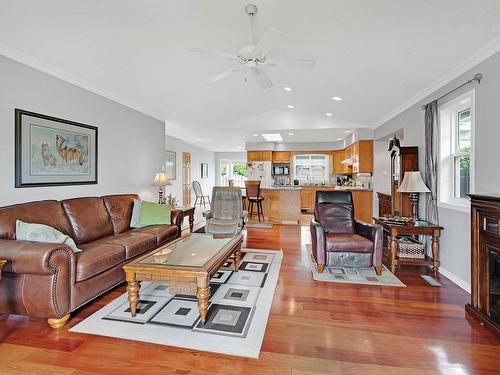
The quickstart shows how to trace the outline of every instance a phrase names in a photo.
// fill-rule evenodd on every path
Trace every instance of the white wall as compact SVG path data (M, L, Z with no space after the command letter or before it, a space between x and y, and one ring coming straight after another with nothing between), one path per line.
M212 189L215 184L215 178L216 174L215 165L215 153L195 146L187 143L177 138L166 135L165 150L176 152L176 180L172 181L172 185L166 187L166 194L171 193L178 198L178 202L182 204L182 153L187 152L191 153L191 175L192 181L196 180L200 182L204 194L211 197ZM208 163L208 178L201 179L201 163ZM192 190L192 201L194 202L195 196ZM168 124L166 124L166 130L168 134Z
M424 141L424 112L420 106L429 102L473 77L478 71L484 75L484 80L478 85L469 85L440 101L440 105L473 88L475 89L475 162L473 176L476 193L495 194L500 193L500 176L498 144L500 137L500 129L498 125L500 117L500 108L498 104L500 96L500 53L497 53L415 105L376 129L375 134L375 139L385 138L390 134L403 130L404 135L402 145L419 147L419 159L420 171L424 169L425 152ZM441 253L440 260L443 273L465 289L470 289L470 215L461 211L439 208L440 223L444 228L441 239ZM374 186L383 189L390 184L388 175L376 173L374 177ZM380 158L388 158L388 153L379 148L379 152L375 152L375 165L381 164Z
M144 198L153 200L156 196L156 189L150 186L155 173L162 165L164 145L164 126L162 122L100 96L34 69L0 56L0 202L0 206L40 199L61 199L71 197L120 193L139 193ZM14 108L22 109L91 125L98 127L98 185L25 188L14 188L14 137L15 125Z

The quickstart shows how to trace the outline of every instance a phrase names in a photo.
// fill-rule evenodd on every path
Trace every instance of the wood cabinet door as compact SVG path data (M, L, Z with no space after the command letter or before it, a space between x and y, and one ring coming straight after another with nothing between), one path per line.
M261 159L258 161L272 161L272 151L260 151L260 155Z
M363 173L373 173L373 141L369 140L358 141L358 153L357 157L358 163L358 172ZM353 170L354 173L354 167Z
M373 211L373 193L370 191L357 191L352 191L354 210L354 215L355 219L368 223L372 223Z
M314 189L302 189L300 192L301 205L301 209L305 209L310 210L308 209L313 209L313 203L315 191Z
M334 173L339 174L345 173L344 172L344 165L342 164L342 160L344 160L344 154L345 156L344 150L337 150L333 152L333 162L334 168L333 166Z
M360 171L359 168L359 142L355 142L355 143L351 145L351 151L352 167L352 171L353 173L357 173Z

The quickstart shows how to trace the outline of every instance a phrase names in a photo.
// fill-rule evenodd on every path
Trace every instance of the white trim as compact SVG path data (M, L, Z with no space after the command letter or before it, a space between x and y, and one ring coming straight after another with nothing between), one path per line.
M165 121L164 117L158 113L119 96L107 90L84 79L78 77L73 74L43 62L10 46L0 43L0 55L4 56L10 59L18 62L45 73L79 87L101 96L144 114L160 121Z
M471 285L470 283L451 272L447 270L442 267L439 267L439 273L446 277L447 278L455 284L470 294L471 292Z
M498 37L478 51L468 59L456 67L447 74L433 83L409 100L394 109L386 115L374 123L373 129L376 129L403 112L421 101L473 68L496 53L500 51L500 37Z

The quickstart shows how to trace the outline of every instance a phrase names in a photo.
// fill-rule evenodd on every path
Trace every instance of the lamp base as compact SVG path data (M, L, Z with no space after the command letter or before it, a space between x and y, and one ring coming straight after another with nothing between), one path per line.
M158 203L160 204L164 204L165 202L164 198L163 197L163 189L161 186L159 189L159 196Z
M417 193L409 193L409 197L411 202L412 210L412 216L414 221L418 221L419 220L418 215L418 208L419 194Z

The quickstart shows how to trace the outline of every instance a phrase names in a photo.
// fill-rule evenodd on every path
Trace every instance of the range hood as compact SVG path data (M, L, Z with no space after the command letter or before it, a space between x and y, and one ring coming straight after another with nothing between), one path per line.
M342 159L341 164L348 166L352 166L353 164L353 160L352 158L348 158L343 160Z

